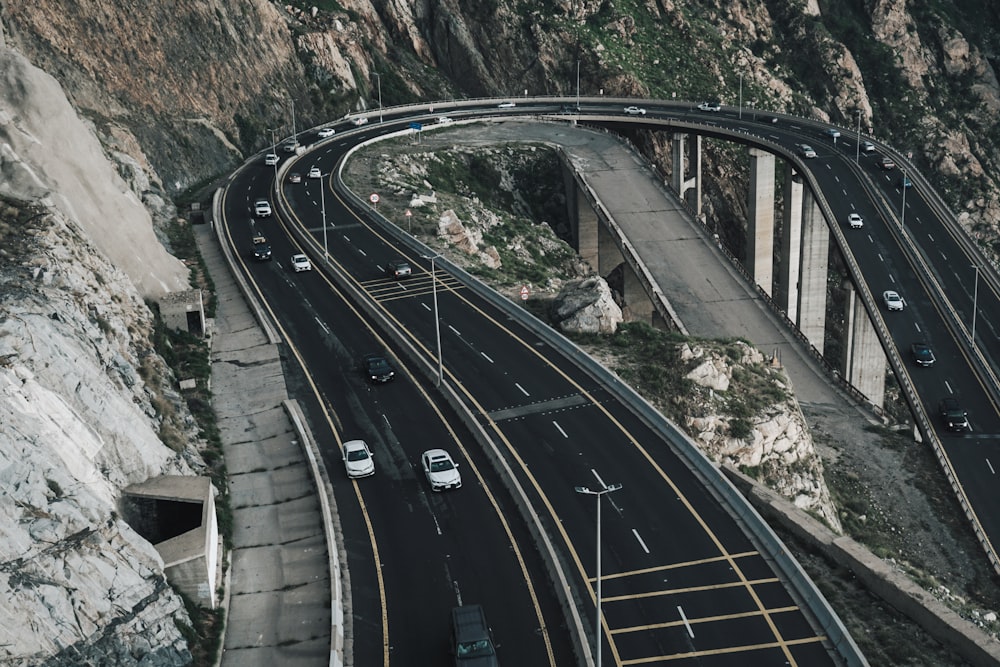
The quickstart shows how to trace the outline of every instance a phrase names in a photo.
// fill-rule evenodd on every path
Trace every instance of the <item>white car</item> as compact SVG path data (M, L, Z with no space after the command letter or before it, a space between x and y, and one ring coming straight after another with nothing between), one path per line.
M327 127L319 130L317 134L318 138L329 138L335 134L335 129L331 127Z
M363 440L352 440L343 443L343 459L346 471L349 478L356 478L374 475L375 471L372 452Z
M697 108L702 111L713 112L717 112L721 111L721 103L714 101L706 101L699 104Z
M867 153L874 152L876 149L875 145L869 141L863 141L861 144L861 150Z
M364 116L360 116L352 119L351 123L355 126L360 126L364 125L368 123L368 118Z
M462 487L461 475L458 470L458 466L447 452L441 449L432 449L424 452L421 458L421 465L433 491L439 491L447 489L457 489Z
M498 103L498 108L504 109L517 107L516 106L515 102L511 101L506 101L499 104Z
M437 124L448 124L454 122L452 121L454 120L447 116L441 116L436 119Z
M829 128L824 131L826 136L832 139L838 139L841 135L840 131L834 128Z
M322 173L318 166L314 166L309 169L308 176L310 178L322 178Z
M801 155L806 158L816 158L817 155L814 149L810 146L805 144L800 144L799 148Z
M285 152L292 153L296 152L300 145L297 141L289 140L283 144L283 148Z
M624 109L624 113L628 115L646 115L646 110L637 106L633 106L629 106Z
M279 156L274 153L268 153L265 157L265 165L270 166L277 165L279 161Z
M258 217L268 217L272 215L272 210L268 201L263 199L256 200L254 205L255 215Z
M859 214L855 213L851 213L848 217L848 224L851 229L858 229L863 227L863 218Z
M295 272L310 271L312 270L311 262L305 254L296 254L291 257L291 266Z
M888 290L883 293L883 297L886 308L890 311L902 311L904 307L904 301L898 293L892 290Z

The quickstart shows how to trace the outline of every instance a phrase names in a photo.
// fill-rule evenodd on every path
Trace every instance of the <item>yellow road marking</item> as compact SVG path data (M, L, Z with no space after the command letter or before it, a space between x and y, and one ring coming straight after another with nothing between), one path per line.
M647 664L680 660L687 660L698 657L739 653L777 648L781 648L788 655L788 647L798 645L822 642L826 640L825 635L800 639L784 640L776 642L728 647L716 649L695 651L627 660L620 662L622 666Z
M763 615L758 611L745 612L696 618L685 617L685 619L674 621L615 629L610 632L614 635L621 634L689 625L693 625L745 618L757 617ZM774 614L799 611L801 609L796 605L770 609L770 613Z
M625 600L640 599L668 596L677 594L751 586L781 582L777 577L748 581L746 580L681 588L660 590L643 593L635 593L617 596L602 596L602 601L607 603ZM764 609L758 613L765 614Z
M756 556L760 555L758 551L749 551L725 556L718 556L682 562L673 563L665 565L611 574L605 574L602 572L601 580L605 581L613 579L636 576L656 572L676 569L716 562L723 562L727 561L731 558L740 558ZM596 578L592 577L587 579L590 582L596 582Z

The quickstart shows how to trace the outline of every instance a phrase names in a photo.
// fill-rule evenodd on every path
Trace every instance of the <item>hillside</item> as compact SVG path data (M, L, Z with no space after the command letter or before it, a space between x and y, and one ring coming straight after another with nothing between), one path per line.
M3 3L0 57L3 61L0 172L0 307L2 311L0 466L6 503L0 517L5 626L0 635L0 663L77 665L82 656L117 655L116 664L181 664L189 658L182 628L189 620L177 595L164 585L155 552L118 517L117 501L122 487L162 473L191 474L200 469L195 428L154 345L153 316L143 300L185 286L189 269L171 254L165 230L185 203L273 140L360 108L482 95L595 94L687 99L716 98L758 109L777 109L861 129L910 153L970 230L991 253L999 248L1000 186L998 182L1000 86L996 75L1000 7L988 0L942 3L935 0L748 0L739 4L714 0L426 0L417 3L345 0L310 3L83 0L71 3L38 0ZM708 143L707 211L732 247L739 249L743 232L742 176L729 147ZM642 134L634 139L654 158L663 152L660 138Z

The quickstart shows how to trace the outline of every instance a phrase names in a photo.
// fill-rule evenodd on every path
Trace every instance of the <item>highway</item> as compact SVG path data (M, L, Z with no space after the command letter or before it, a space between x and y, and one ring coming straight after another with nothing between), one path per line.
M437 296L445 380L498 449L495 454L510 471L555 548L582 623L592 629L596 592L595 499L574 489L623 485L603 500L602 555L603 658L606 664L836 664L827 642L748 530L722 506L711 488L651 425L602 383L525 325L474 294L441 268L431 277L429 262L409 247L399 246L330 190L318 191L328 178L281 184L280 198L273 195L273 169L259 160L243 169L227 188L224 219L237 252L248 258L247 221L253 200L269 194L289 218L255 223L269 227L275 260L242 266L294 351L292 392L307 394L311 424L332 473L350 570L355 664L388 664L442 664L447 658L447 609L461 602L480 602L487 610L504 664L570 664L569 651L578 631L557 616L555 597L517 511L476 442L433 398L432 388L413 371L388 386L368 387L356 369L356 359L365 352L390 346L346 295L358 291L425 363L435 359L434 290ZM443 444L458 457L467 481L463 490L432 496L414 466L422 448ZM373 444L378 471L373 479L347 481L334 443L362 436ZM386 124L344 137L343 131L289 168L304 174L315 163L327 174L356 139L387 130ZM310 236L314 264L322 260L324 208L326 220L325 242L339 285L315 272L292 275L285 258L300 250L295 239ZM414 277L397 281L385 277L386 262L402 254L414 265Z

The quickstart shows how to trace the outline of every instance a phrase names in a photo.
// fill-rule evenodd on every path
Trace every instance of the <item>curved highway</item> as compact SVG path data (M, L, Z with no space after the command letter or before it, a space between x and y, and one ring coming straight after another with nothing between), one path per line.
M435 275L417 248L398 243L328 189L329 178L286 181L289 172L306 173L313 164L328 175L353 143L408 123L385 113L386 123L339 134L280 167L281 187L274 197L274 168L259 160L243 169L227 189L224 220L236 251L249 258L249 212L255 199L269 196L288 220L254 222L268 228L276 259L242 266L282 331L302 373L301 389L314 395L309 419L332 472L350 570L355 665L393 660L401 664L442 664L447 658L447 609L454 604L476 602L485 605L504 664L568 664L569 643L593 645L593 629L580 637L579 622L592 629L597 591L595 496L577 493L576 486L598 491L619 483L624 486L602 498L602 655L607 664L839 664L831 643L802 604L801 595L763 552L755 534L720 504L715 490L665 438L664 428L630 406L600 378L574 363L531 328L457 282L437 261ZM402 381L369 389L362 381L353 362L361 353L390 346L362 324L370 311L412 351L400 364L434 365L439 330L444 378L496 452L485 451L426 394L416 373L405 373ZM431 497L414 466L421 449L443 444L457 454L468 481L461 491ZM534 512L539 532L552 542L553 555L541 566L506 489L512 486L490 471L486 459L509 472ZM373 479L348 481L338 460L337 443L358 436L373 442L378 471ZM302 242L318 264L325 246L335 284L319 274L291 274L286 261ZM416 274L406 281L387 278L386 263L399 256L407 257ZM566 577L566 591L537 583L546 566ZM551 612L559 595L574 609L565 622ZM351 306L350 293L360 294L361 310Z

